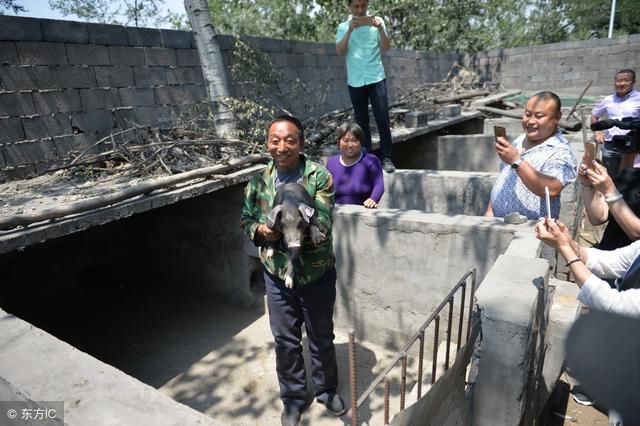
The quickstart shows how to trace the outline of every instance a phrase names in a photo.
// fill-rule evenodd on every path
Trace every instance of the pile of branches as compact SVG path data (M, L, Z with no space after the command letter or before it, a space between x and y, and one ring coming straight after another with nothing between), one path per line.
M225 164L234 159L244 157L260 150L257 144L240 140L218 137L206 120L193 120L189 122L183 122L172 128L160 128L144 126L131 127L111 134L83 150L70 153L70 160L65 165L49 171L57 171L68 177L101 179L112 176L129 178L176 174L217 164Z

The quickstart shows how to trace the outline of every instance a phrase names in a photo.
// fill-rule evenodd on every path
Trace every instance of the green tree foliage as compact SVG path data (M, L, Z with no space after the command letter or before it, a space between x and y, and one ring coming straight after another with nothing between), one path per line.
M3 14L4 10L12 10L15 14L27 12L27 10L15 0L0 0L0 14Z
M460 51L471 52L501 48L514 47L596 37L606 37L608 28L610 1L596 0L369 0L369 13L384 17L394 47L430 50L444 52ZM216 27L222 33L240 34L312 41L334 42L337 25L348 17L347 0L210 0L209 4ZM640 33L640 9L637 5L638 0L617 0L618 4L615 21L616 35Z
M49 4L52 9L60 11L65 16L71 15L90 22L96 22L113 24L139 26L159 26L167 22L177 22L178 16L170 13L162 15L161 10L164 0L122 0L118 1L102 0L49 0Z

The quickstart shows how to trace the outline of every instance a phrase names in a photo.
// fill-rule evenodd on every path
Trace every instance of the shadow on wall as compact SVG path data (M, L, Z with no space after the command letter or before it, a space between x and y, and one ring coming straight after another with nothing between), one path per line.
M504 253L517 229L505 225L498 219L458 215L447 216L416 211L405 211L384 209L368 210L363 207L346 205L337 207L334 217L334 244L337 260L338 280L337 323L340 328L354 329L357 337L396 349L402 348L408 337L413 334L435 309L461 277L472 268L477 268L479 283L500 254ZM454 319L459 316L454 309Z

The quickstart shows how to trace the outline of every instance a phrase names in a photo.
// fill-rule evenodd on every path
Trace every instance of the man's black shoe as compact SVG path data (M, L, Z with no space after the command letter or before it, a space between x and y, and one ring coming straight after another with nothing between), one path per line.
M321 404L324 404L329 411L336 416L341 416L345 414L347 410L341 397L337 394L334 394L329 397L327 402L322 401L318 400Z
M294 406L290 406L285 405L283 411L281 415L281 422L282 426L298 426L301 418L301 410Z

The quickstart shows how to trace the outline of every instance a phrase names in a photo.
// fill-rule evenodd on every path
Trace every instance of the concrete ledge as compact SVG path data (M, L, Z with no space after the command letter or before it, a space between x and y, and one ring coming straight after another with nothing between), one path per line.
M5 344L0 349L0 394L30 401L65 401L65 424L77 425L98 424L175 425L223 425L210 418L173 400L151 387L100 361L14 316L0 310L0 338Z
M491 173L448 171L422 170L408 170L398 169L394 174L384 174L385 192L380 203L380 208L397 208L407 210L421 210L428 213L455 214L461 214L473 216L484 216L490 197L491 189L497 175Z
M549 280L549 263L542 259L503 255L498 259L483 281L476 295L482 323L482 338L478 371L474 392L474 425L519 425L524 414L530 373L531 360L535 357L535 341L534 324L545 306L539 307L540 291L545 291L545 285Z
M493 218L436 214L413 210L378 209L372 210L353 205L336 206L334 214L334 247L336 255L338 276L338 298L336 304L336 327L346 329L354 328L358 338L398 348L429 316L462 276L472 268L477 268L478 281L482 280L498 256L506 250L518 228ZM454 310L455 322L458 317Z

